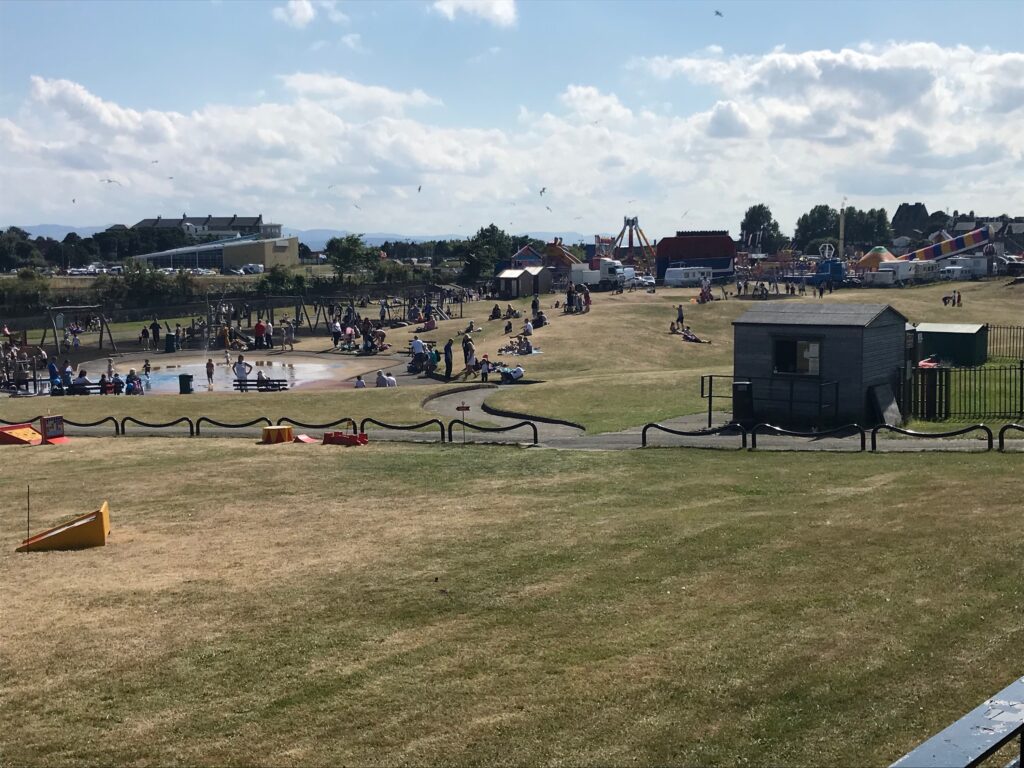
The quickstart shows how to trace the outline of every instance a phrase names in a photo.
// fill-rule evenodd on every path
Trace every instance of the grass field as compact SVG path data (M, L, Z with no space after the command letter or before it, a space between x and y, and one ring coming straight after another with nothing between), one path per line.
M1020 675L1024 595L1019 456L935 454L895 466L891 457L655 450L609 454L443 446L375 446L349 451L310 446L255 447L245 440L83 439L51 449L0 449L9 467L25 456L24 481L32 480L35 530L111 499L113 530L108 547L75 553L13 554L24 528L24 484L9 470L1 486L3 620L0 624L0 752L5 765L613 764L886 764Z

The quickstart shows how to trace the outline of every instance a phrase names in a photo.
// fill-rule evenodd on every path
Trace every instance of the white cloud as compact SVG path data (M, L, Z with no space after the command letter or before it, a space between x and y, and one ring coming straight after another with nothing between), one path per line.
M475 16L500 27L509 27L514 26L517 20L517 9L515 0L435 0L432 7L437 12L452 21L461 13L471 16Z
M310 0L287 0L285 5L273 8L272 13L275 20L296 28L303 28L313 21L316 15L315 8Z
M312 73L296 73L279 77L287 89L303 97L322 101L335 108L356 110L373 114L400 114L408 107L438 106L442 103L419 89L405 92L393 90L382 86L366 85L340 76Z
M272 8L272 16L276 20L298 29L304 28L314 21L320 11L333 23L341 24L349 22L349 18L340 8L336 0L287 0L286 4Z
M349 33L341 37L341 43L350 50L360 53L365 53L366 49L363 45L361 35L358 33Z
M492 221L510 230L617 231L624 213L636 213L652 238L673 232L688 208L685 227L736 229L746 206L767 201L786 230L813 204L849 198L853 206L894 208L903 199L994 214L1024 210L1024 135L1018 130L1024 107L1007 99L1019 85L1019 55L911 45L851 52L769 53L759 57L729 57L714 52L698 54L702 67L670 61L666 91L680 75L705 83L713 94L706 106L687 108L683 98L673 98L674 114L651 113L625 92L616 94L587 83L573 83L556 92L550 112L511 103L500 129L482 129L470 118L460 127L435 124L441 102L425 90L388 88L326 73L295 72L281 77L283 97L265 96L258 105L208 104L186 114L121 105L68 80L32 78L30 98L0 122L0 159L5 185L19 195L0 195L0 221L132 221L155 213L253 210L296 227L332 226L360 231L465 232ZM907 90L897 99L889 91L894 72L921 68L921 94ZM99 184L104 177L116 178L125 186ZM859 67L871 72L858 80Z

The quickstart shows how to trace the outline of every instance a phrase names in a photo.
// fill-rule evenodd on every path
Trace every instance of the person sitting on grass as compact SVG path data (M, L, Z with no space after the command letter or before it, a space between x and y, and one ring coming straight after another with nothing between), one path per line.
M669 331L670 334L679 334L679 328L674 320L673 322L670 322Z
M685 326L682 332L683 340L684 342L701 343L711 344L711 340L702 340L691 330L690 326Z
M513 324L511 320L508 320L504 328L504 335L510 335L513 331Z
M512 384L517 382L523 378L526 373L521 365L517 365L514 369L510 369L506 368L501 370L501 383L506 384Z
M382 370L377 370L376 376L375 387L380 388L385 388L388 386L387 379L384 374Z
M496 320L501 319L501 310L497 302L493 307L489 316L489 320Z

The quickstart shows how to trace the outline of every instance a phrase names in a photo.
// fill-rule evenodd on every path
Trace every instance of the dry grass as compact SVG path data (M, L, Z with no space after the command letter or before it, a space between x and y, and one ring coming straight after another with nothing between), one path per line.
M662 450L608 454L392 445L350 450L298 445L257 447L240 440L130 439L79 439L62 448L0 449L8 467L24 456L33 486L36 529L110 498L114 530L108 547L76 553L13 554L24 524L22 482L0 485L0 577L4 586L0 649L0 746L6 765L251 765L443 763L557 764L884 763L960 715L1015 676L1024 634L1018 456L936 456L896 472L889 457L715 453Z

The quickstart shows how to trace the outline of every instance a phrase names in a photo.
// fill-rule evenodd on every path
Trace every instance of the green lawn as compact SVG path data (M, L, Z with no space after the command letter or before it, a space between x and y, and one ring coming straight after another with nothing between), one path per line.
M374 445L357 450L298 445L256 447L241 440L78 439L63 448L0 449L9 467L25 456L29 475L0 485L4 616L0 628L0 748L6 765L113 765L674 764L885 765L1019 676L1024 632L1020 456L930 455L905 472L888 457L652 450L609 454L449 446ZM32 480L35 530L110 498L113 530L108 547L75 553L14 554L24 526L24 483Z

